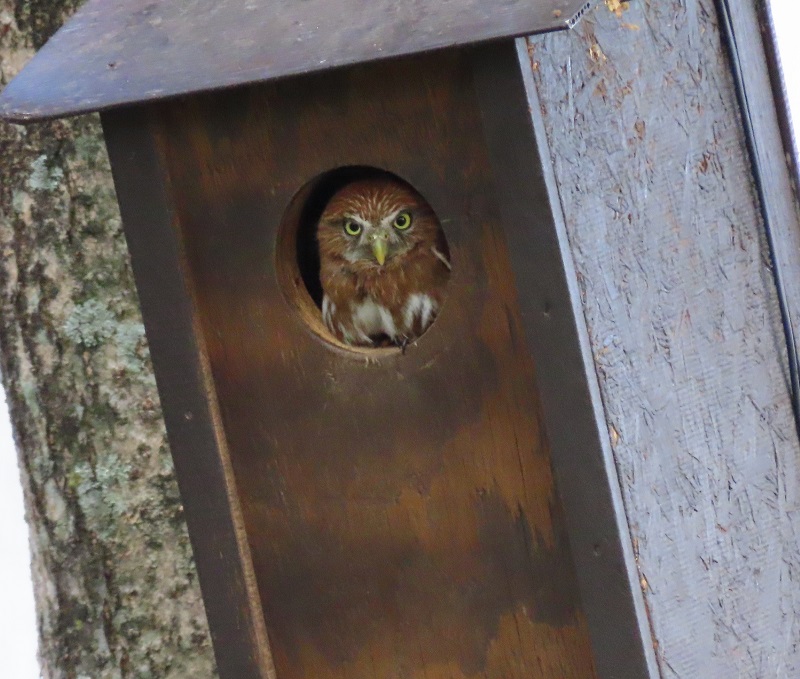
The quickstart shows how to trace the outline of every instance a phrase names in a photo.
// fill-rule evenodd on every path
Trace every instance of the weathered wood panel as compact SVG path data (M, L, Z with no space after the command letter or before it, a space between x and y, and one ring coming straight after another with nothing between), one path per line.
M593 662L545 437L541 426L533 363L523 339L516 290L483 137L469 60L456 53L377 66L164 105L159 110L162 146L202 335L207 353L279 679L468 678L594 677ZM393 352L371 359L321 342L284 298L275 268L277 228L294 193L322 171L351 164L386 168L411 182L430 202L447 231L453 265L447 300L434 326L404 354ZM203 502L196 491L187 503Z
M787 390L784 343L772 277L767 267L761 219L728 60L721 41L712 0L600 5L572 35L531 39L531 58L592 343L607 418L663 676L714 679L800 676L797 617L799 592L794 580L800 560L797 538L800 459ZM796 214L783 207L783 230L798 233ZM781 257L795 279L798 271L796 256L789 250ZM750 3L740 3L742 21L754 15Z
M476 54L476 79L486 138L488 143L520 301L525 337L537 362L537 384L541 395L543 416L569 533L570 544L593 646L598 675L608 679L657 677L658 670L619 483L610 444L574 269L536 95L525 40L497 44Z
M92 111L322 71L344 66L546 31L566 29L582 12L586 0L506 0L490 3L479 0L421 0L399 3L389 0L248 0L203 0L151 2L147 0L89 0L63 31L58 32L0 97L0 115L20 122Z

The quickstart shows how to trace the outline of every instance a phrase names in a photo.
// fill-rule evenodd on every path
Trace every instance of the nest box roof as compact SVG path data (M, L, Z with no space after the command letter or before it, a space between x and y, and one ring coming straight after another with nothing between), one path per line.
M0 95L0 116L18 122L57 117L324 70L340 66L502 38L569 28L591 3L584 0L91 0L51 39Z

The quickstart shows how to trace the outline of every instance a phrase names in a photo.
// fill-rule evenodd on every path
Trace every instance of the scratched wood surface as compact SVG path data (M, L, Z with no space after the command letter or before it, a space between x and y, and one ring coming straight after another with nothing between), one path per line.
M417 58L161 105L154 116L169 177L190 280L234 473L278 679L372 679L377 678L480 679L588 678L595 672L544 433L541 429L533 363L522 339L516 291L499 218L468 63L457 54ZM444 223L454 265L447 300L434 326L403 355L397 352L374 359L328 345L308 327L278 284L275 265L277 228L294 193L321 172L344 164L387 168L410 182L425 196Z
M650 2L600 5L571 36L531 39L532 65L579 281L608 423L663 676L686 679L781 678L800 677L798 630L800 550L797 539L800 511L800 455L787 392L784 343L772 277L768 269L761 219L728 60L721 42L715 4L710 0L690 0L678 3ZM798 277L798 218L787 179L768 84L752 100L767 146L770 191L784 195L769 208L782 216L776 221L795 321ZM734 2L742 45L752 52L747 62L752 82L765 81L754 2Z

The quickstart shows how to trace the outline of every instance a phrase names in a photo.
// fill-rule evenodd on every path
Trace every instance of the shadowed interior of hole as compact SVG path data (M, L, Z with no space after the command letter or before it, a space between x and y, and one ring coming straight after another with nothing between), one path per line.
M360 166L349 166L330 171L313 180L313 184L300 214L296 238L296 254L298 268L305 287L317 307L321 308L323 294L320 279L320 260L316 236L316 230L319 219L327 204L334 194L346 185L359 180L377 177L390 177L398 181L404 181L391 173L376 168Z

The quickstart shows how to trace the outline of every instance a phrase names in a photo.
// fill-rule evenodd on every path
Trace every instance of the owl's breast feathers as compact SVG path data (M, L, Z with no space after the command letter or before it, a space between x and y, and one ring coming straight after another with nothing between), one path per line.
M371 266L354 266L343 259L324 263L320 273L324 296L322 308L323 320L330 331L339 339L348 344L360 346L373 346L382 340L397 344L413 341L427 329L436 317L444 300L445 288L450 272L450 264L442 250L434 246L420 245L400 258L389 260L383 267Z

